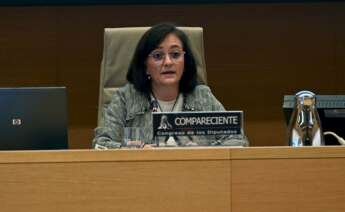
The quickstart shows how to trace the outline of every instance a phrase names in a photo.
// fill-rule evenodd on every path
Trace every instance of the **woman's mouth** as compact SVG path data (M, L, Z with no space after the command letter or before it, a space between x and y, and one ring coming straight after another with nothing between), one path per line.
M161 72L161 74L166 75L173 74L177 73L174 71L163 71L165 72Z

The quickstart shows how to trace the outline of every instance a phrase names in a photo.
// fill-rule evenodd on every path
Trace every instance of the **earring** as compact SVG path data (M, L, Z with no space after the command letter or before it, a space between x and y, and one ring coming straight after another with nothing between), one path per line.
M151 80L151 77L148 73L147 75L147 79L150 80Z

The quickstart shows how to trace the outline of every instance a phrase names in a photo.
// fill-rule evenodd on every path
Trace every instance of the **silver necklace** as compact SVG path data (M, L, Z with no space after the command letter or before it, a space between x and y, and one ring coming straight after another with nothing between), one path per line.
M159 103L159 102L153 93L152 94L152 95L154 99L154 100L158 106L161 112L164 112L160 104ZM172 108L170 112L173 112L176 105L179 99L180 95L178 95L177 98L176 98ZM159 111L157 110L158 108L153 107L152 111L155 112ZM165 112L167 112L166 110Z

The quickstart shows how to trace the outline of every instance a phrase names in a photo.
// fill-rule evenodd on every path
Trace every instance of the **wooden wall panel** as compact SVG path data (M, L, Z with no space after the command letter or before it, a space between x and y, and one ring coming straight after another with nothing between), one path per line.
M0 24L2 28L0 32L0 67L1 73L0 86L19 86L64 85L68 87L69 97L70 146L74 148L86 148L90 147L97 116L100 62L102 57L103 39L103 28L108 27L137 26L147 26L163 21L172 21L185 26L204 26L207 71L209 83L214 93L224 104L227 109L241 109L245 111L246 130L252 145L285 145L285 128L282 110L283 94L292 94L301 89L310 89L319 94L344 94L345 86L344 62L345 34L343 25L345 21L345 3L263 4L155 5L70 6L34 7L0 7Z
M336 65L336 69L339 70L339 73L335 76L339 78L339 81L337 85L337 89L342 93L344 93L345 87L345 28L339 26L344 25L345 21L345 15L344 13L340 15L339 14L339 18L337 18L336 23L338 27L336 29L335 39L336 41L335 49L336 55L335 61Z
M0 54L1 86L29 86L54 84L56 80L57 68L56 60L57 54L56 13L44 7L40 8L0 8L1 13L0 24L1 28L0 35Z

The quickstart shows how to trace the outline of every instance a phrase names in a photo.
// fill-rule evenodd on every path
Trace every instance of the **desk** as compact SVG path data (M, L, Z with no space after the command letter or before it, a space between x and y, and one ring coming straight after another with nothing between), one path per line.
M20 151L0 152L0 199L2 212L15 211L43 212L50 211L149 211L161 211L165 212L180 211L195 212L204 211L216 212L275 211L345 211L345 148L340 147L300 148L279 147L245 148L225 148L196 148L140 150L112 150L106 151L84 150L54 151Z

